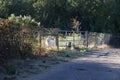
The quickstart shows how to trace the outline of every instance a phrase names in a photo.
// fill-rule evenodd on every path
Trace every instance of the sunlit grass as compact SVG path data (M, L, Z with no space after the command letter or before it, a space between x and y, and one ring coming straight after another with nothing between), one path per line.
M75 58L87 55L90 50L91 49L85 48L78 48L80 49L75 50L77 49L60 49L58 53L59 56L70 58Z

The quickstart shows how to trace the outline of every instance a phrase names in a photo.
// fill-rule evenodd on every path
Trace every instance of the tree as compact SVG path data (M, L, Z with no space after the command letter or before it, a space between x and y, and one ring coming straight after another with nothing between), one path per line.
M120 1L118 0L1 0L0 3L0 17L5 18L7 18L10 14L14 13L16 15L30 15L36 19L36 20L42 22L40 23L46 27L55 27L63 29L73 29L71 24L73 17L74 19L77 15L77 19L80 23L81 21L81 30L95 31L100 32L111 32L116 33L120 32L120 17L119 19L120 13Z
M0 0L0 17L3 18L7 18L9 14L8 15L9 11L9 6L13 5L12 4L12 0Z
M35 12L33 6L34 0L12 0L12 5L8 8L10 9L9 13L9 17L11 13L12 15L14 12L14 14L19 16L20 15L30 15L34 17Z

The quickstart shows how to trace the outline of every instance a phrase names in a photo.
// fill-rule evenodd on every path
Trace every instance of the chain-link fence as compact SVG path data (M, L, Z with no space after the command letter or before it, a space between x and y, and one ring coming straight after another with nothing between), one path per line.
M99 33L95 32L81 31L77 32L73 31L69 31L63 30L59 32L59 47L65 47L67 43L67 42L71 42L72 44L70 45L75 46L82 47L80 46L85 47L96 47L104 45L106 45L110 47L120 47L120 36L118 35L113 35L109 33Z

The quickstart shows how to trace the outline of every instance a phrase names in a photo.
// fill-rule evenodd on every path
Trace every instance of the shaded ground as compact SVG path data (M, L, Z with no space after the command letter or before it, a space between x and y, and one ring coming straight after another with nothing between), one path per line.
M47 70L41 74L39 74L27 77L28 78L21 79L24 80L120 80L120 56L118 55L119 53L119 49L110 49L100 52L93 52L94 54L79 58L71 60L70 62L66 63L62 63L58 65L53 66L52 68Z
M5 67L3 68L4 67L0 67L0 80L17 80L23 78L24 78L38 74L42 73L48 69L52 66L60 63L67 62L72 59L78 57L83 56L87 54L91 53L91 52L84 48L85 49L77 50L62 50L58 52L54 51L50 51L49 55L47 55L43 57L44 56L40 57L36 57L31 59L30 58L22 59L14 59L10 60L7 62Z
M120 80L120 49L109 49L102 51L92 51L84 52L85 50L86 49L82 50L80 51L82 52L74 51L69 51L71 50L65 51L61 51L58 53L52 53L54 54L47 56L49 57L42 57L37 59L15 60L9 61L13 63L9 63L10 65L12 64L16 68L16 72L15 75L4 75L0 74L2 77L0 77L0 80L2 80L3 75L4 76L5 76L4 80Z

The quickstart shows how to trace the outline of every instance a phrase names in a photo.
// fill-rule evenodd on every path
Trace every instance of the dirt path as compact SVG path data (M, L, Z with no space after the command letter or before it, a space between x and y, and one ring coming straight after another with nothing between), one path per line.
M93 55L89 55L85 57L74 59L69 62L56 65L52 67L52 68L41 74L36 74L38 75L31 76L27 78L21 79L24 80L120 80L120 56L115 54L117 53L112 50L114 49L108 49L110 50L106 50L102 52L94 52L94 54Z

